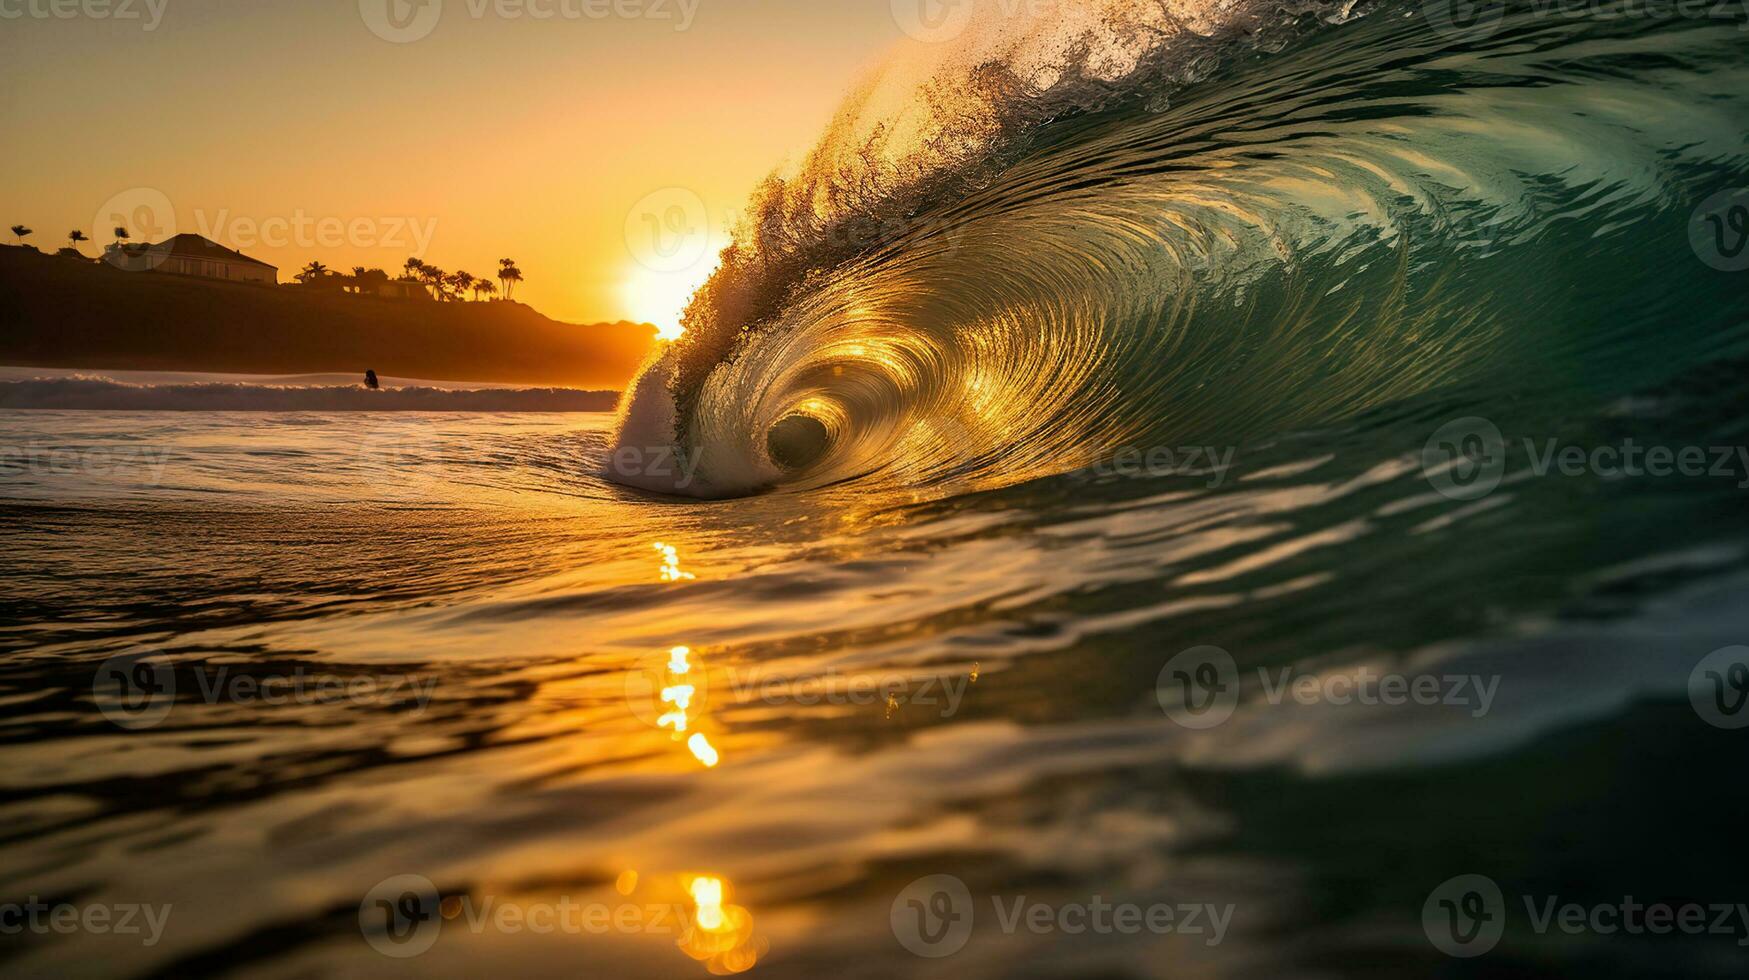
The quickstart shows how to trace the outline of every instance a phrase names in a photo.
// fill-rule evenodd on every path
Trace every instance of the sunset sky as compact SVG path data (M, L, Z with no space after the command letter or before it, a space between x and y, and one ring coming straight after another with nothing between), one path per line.
M399 8L399 22L379 16L387 0L129 0L106 18L31 16L30 0L16 0L24 16L0 21L0 50L10 82L0 93L7 147L0 163L0 219L36 229L30 243L51 251L76 227L93 236L90 256L111 239L103 212L137 207L137 197L169 201L178 231L200 233L278 266L282 282L313 258L341 271L360 264L396 272L426 237L422 258L446 269L486 274L513 256L527 277L516 297L564 321L672 319L679 297L705 276L748 190L773 167L805 152L855 78L902 37L887 0L621 0L636 18L613 16L605 0L445 0L442 8ZM711 224L710 244L673 237L703 211ZM379 37L397 26L423 37L401 44Z

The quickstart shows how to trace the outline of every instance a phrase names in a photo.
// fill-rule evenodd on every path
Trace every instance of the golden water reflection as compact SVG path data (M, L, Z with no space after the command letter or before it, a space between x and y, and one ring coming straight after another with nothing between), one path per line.
M677 742L685 736L685 744L694 757L708 769L720 764L720 754L703 732L689 732L693 721L690 714L699 691L694 681L694 668L691 661L692 651L686 646L675 646L670 652L659 694L660 702L664 710L657 720L657 727L670 731Z
M729 884L720 876L700 875L691 878L686 885L693 904L693 921L680 942L681 949L690 957L704 964L713 975L731 975L751 970L768 948L768 943L753 933L753 917L745 907L729 903Z
M662 542L655 542L654 549L662 555L662 562L659 573L661 582L669 582L689 581L697 579L695 574L681 570L677 548Z

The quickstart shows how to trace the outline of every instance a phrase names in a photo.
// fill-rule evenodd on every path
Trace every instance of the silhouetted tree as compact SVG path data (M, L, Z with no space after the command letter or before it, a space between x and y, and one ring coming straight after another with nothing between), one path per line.
M379 268L371 269L361 266L353 267L351 278L352 289L355 293L362 294L379 291L377 287L390 282L390 277L386 271Z
M440 301L448 299L445 283L447 275L442 269L433 265L421 263L418 276L433 292L434 298Z
M68 237L72 250L78 254L78 246L89 239L81 230L74 230L69 233Z
M497 277L504 285L504 292L506 300L513 300L514 288L516 283L523 281L523 276L521 271L516 265L513 259L506 258L500 261L500 271Z
M482 277L476 280L473 286L473 290L476 297L476 302L480 300L482 296L489 298L497 292L497 288L494 283L490 279Z
M331 270L319 261L312 261L294 277L299 283L312 284L328 276Z
M461 299L477 280L473 275L464 271L460 270L446 277L446 283L452 290L457 300Z
M33 234L33 230L22 224L16 224L11 227L11 231L17 238L21 246L23 243L23 239L29 235Z

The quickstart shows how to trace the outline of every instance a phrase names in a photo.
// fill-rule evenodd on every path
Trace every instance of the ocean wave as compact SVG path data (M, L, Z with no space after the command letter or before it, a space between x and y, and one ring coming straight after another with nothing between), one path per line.
M338 412L528 413L611 411L620 396L616 392L555 388L451 390L420 386L373 390L360 386L300 386L235 383L136 384L99 376L78 376L0 381L0 409L126 411Z
M673 444L701 462L700 477L684 489L608 471L625 484L710 497L836 484L917 489L997 486L1080 467L1128 444L1230 444L1340 419L1460 383L1475 393L1635 374L1627 349L1678 358L1740 328L1728 301L1685 312L1682 297L1719 293L1719 279L1691 250L1687 229L1697 203L1748 180L1749 38L1734 21L1646 16L1638 5L1603 2L1583 11L1515 6L1478 25L1455 25L1438 4L1113 3L1052 4L1052 18L1006 20L936 49L921 67L897 59L853 95L803 166L760 187L718 272L687 311L687 335L647 369L623 408L620 445ZM819 452L773 454L773 434L794 431L796 418L823 434Z

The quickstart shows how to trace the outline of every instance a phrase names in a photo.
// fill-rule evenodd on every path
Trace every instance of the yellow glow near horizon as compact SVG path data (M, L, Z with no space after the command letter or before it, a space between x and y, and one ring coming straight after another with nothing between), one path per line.
M674 272L663 272L641 266L633 266L622 282L620 292L629 319L657 326L659 339L666 341L677 340L685 333L680 321L693 296L716 269L715 257L728 243L727 237L711 242L711 262Z
M100 206L123 189L149 186L174 203L175 231L198 233L278 267L282 282L313 259L341 272L358 265L396 273L409 256L481 276L512 256L526 276L515 297L560 322L588 324L632 318L621 302L629 264L624 222L636 202L665 188L684 187L699 195L717 227L772 170L812 148L844 96L901 35L886 4L825 4L800 0L711 5L641 4L645 16L541 20L524 4L505 17L444 17L427 38L391 47L369 28L375 14L337 13L335 3L196 3L191 8L225 7L222 19L176 4L149 35L95 24L6 22L0 32L13 98L4 103L8 142L0 204L7 220L38 229L33 243L52 252L71 228L90 232ZM151 77L164 94L147 113L115 93L138 77ZM258 67L294 54L302 71L260 71ZM50 84L70 65L81 65L81 84ZM420 97L410 102L398 94L408 78L419 78ZM475 127L437 122L491 119L489 140Z

